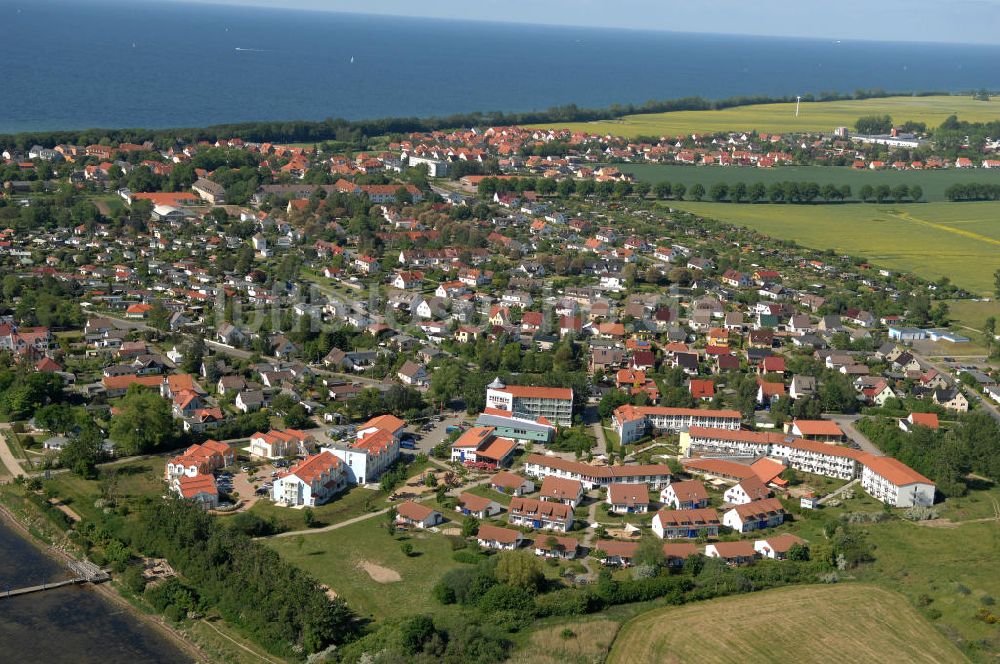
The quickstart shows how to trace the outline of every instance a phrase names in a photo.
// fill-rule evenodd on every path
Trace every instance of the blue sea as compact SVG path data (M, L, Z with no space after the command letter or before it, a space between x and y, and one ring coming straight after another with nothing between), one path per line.
M0 35L3 56L0 73L0 132L101 127L185 127L237 121L444 115L464 111L530 111L571 103L588 108L696 95L712 98L749 94L788 95L879 87L892 90L966 90L983 87L1000 88L1000 46L887 43L726 36L612 29L577 28L421 19L132 0L0 0Z

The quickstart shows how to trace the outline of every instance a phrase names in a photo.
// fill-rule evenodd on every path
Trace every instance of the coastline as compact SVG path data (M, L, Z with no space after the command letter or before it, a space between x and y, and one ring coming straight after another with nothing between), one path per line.
M90 588L105 600L126 611L135 619L151 627L173 644L182 652L192 657L191 661L209 663L213 661L202 649L179 630L165 622L162 617L143 612L120 594L116 588L108 582L100 584L90 584ZM77 559L68 552L54 547L36 537L10 510L0 499L0 522L11 527L21 539L27 542L43 555L61 564Z

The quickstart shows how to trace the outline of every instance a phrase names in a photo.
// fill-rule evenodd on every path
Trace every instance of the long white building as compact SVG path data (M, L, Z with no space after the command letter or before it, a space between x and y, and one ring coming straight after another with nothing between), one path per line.
M639 439L648 434L659 432L677 432L689 427L709 427L734 430L739 429L741 418L739 411L731 410L714 410L624 405L616 409L612 416L612 422L620 438L622 444L627 444Z
M895 507L907 507L915 505L933 505L935 491L934 483L894 458L874 455L836 444L809 440L778 434L728 430L714 428L692 427L682 435L681 446L689 455L691 450L728 455L736 453L780 459L796 470L849 481L860 478L862 487L872 496Z
M669 466L662 464L607 466L595 466L580 462L538 454L531 454L525 460L525 473L540 479L551 476L579 481L588 489L619 483L644 483L655 489L670 484L671 476Z

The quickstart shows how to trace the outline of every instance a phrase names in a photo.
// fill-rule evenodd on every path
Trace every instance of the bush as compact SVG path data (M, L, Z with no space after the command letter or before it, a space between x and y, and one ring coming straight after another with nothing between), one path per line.
M452 555L453 561L465 564L476 565L485 559L485 556L476 552L465 549L455 551Z
M489 589L478 601L479 608L488 613L495 613L501 611L512 611L533 616L535 612L534 596L525 588L512 586L505 584L498 584Z
M980 603L986 606L991 606L995 605L995 599L989 595L985 595L980 598Z
M141 595L145 588L146 582L143 576L143 570L138 566L132 565L127 567L121 577L121 581L125 588L134 593Z
M576 638L576 633L572 629L568 628L564 628L560 633L560 637L565 640Z
M566 588L538 596L535 600L536 610L539 616L565 616L584 615L596 609L598 605L590 591L571 588Z
M448 605L456 603L456 595L453 589L449 586L439 581L432 589L432 594L436 601L444 605Z

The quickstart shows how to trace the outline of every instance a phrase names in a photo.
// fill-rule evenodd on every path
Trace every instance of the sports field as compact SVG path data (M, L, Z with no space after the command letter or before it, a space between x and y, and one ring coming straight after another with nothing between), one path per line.
M1000 202L903 204L787 205L670 201L669 205L706 217L755 229L774 238L793 240L804 246L822 250L829 249L864 257L876 264L893 270L909 272L931 280L946 276L954 283L975 293L990 294L993 290L993 274L1000 266Z
M642 136L679 136L697 133L755 130L759 132L774 133L816 131L830 132L839 125L851 127L860 116L889 114L897 124L908 121L925 122L929 129L938 126L944 119L953 114L966 121L982 122L1000 119L1000 102L983 102L964 96L901 97L821 102L802 102L798 118L795 114L795 103L764 104L705 111L683 111L625 116L616 120L536 126L562 128L602 135L606 134L629 137Z
M625 624L616 638L608 660L609 664L730 663L757 662L871 662L882 661L921 662L941 664L968 661L960 651L918 613L902 595L878 587L862 584L790 587L731 597L675 608L657 609L641 615Z
M667 164L614 164L619 170L632 174L639 180L653 184L666 181L672 184L684 184L689 190L695 183L701 183L707 191L716 183L732 184L740 181L749 186L755 183L769 184L782 181L815 182L821 186L831 184L839 187L845 184L851 186L853 198L860 199L860 190L865 185L877 186L918 185L923 191L922 201L933 202L947 201L944 191L950 186L957 183L979 183L1000 184L1000 169L957 169L914 171L878 170L861 170L848 167L814 166L787 166L767 168L702 166L691 166Z

